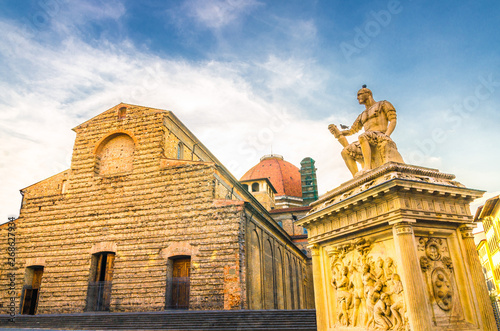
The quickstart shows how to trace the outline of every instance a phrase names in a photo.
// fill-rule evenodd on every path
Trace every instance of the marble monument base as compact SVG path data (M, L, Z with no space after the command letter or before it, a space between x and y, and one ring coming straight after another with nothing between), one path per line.
M328 192L312 205L312 209L308 215L296 223L308 229L310 247L313 255L313 271L318 330L497 330L492 308L471 230L475 227L469 208L469 202L483 195L483 191L466 188L453 180L454 176L431 169L396 163L387 163Z

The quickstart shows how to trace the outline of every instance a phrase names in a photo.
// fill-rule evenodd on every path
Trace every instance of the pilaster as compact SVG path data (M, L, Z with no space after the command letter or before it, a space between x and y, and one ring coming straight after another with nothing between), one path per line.
M399 262L401 265L407 310L412 329L424 331L431 330L431 313L429 309L428 296L425 290L426 286L420 270L420 266L417 254L415 238L412 225L408 222L403 221L397 223L393 226L393 230L396 252L399 258Z
M318 331L322 331L327 330L326 319L327 314L326 305L324 294L323 282L321 268L321 261L320 250L318 245L311 245L307 247L311 250L312 259L313 275L315 304L316 310L317 327Z
M469 265L470 275L475 293L480 315L481 315L482 325L484 330L497 330L496 322L494 316L491 302L484 278L481 265L474 241L473 230L475 226L467 224L459 227L465 251L467 261Z

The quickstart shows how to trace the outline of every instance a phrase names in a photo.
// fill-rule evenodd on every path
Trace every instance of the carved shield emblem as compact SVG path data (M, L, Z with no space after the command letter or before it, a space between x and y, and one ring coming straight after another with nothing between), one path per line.
M432 273L431 280L432 278L433 293L437 304L441 309L445 311L449 311L452 307L452 299L453 291L450 280L445 272L443 268L436 268Z

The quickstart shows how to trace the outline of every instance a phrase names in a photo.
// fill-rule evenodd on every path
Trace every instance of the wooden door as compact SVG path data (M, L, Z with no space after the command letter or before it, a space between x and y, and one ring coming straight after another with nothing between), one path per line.
M39 296L39 292L42 280L43 272L43 268L38 267L36 268L30 268L33 273L31 284L25 286L24 291L23 305L22 306L21 314L35 315L38 303Z
M106 260L106 264L105 268L106 268L104 277L104 281L109 282L113 281L112 280L114 264L115 255L112 253L108 253L107 256Z
M189 309L189 301L190 279L190 258L184 258L175 260L173 264L172 285L172 304L173 308L182 309Z
M93 276L92 280L89 284L87 295L87 304L86 311L105 311L110 310L112 281L114 266L115 254L111 252L103 252L95 255L95 273Z
M101 272L103 257L106 255L102 254L99 254L98 257L96 270L95 277L94 281L97 282L101 280Z
M107 253L105 260L105 267L103 264L102 268L105 268L104 275L104 279L102 295L103 301L103 306L102 310L109 310L111 299L111 285L113 274L114 263L115 255L112 253Z
M36 313L39 297L41 283L42 281L43 272L43 268L39 268L41 269L36 269L34 270L33 281L32 285L33 291L32 305L30 310L30 314L33 315Z
M30 314L31 307L33 299L33 290L29 288L25 288L24 292L24 296L21 314Z
M42 278L43 272L43 268L39 268L41 269L35 269L34 272L32 285L33 289L39 289L41 285Z

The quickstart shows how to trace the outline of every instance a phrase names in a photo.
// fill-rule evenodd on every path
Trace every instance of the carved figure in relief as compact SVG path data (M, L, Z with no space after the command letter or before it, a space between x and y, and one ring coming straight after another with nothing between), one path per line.
M395 273L392 279L392 297L394 302L391 306L390 309L395 320L394 330L398 330L403 325L404 321L405 306L404 302L403 291L403 286L399 275Z
M365 85L358 91L357 96L359 104L365 105L365 109L357 118L349 130L339 130L336 125L332 124L328 127L330 131L338 140L344 148L341 154L348 168L353 176L360 175L385 163L393 161L394 162L405 163L399 153L395 144L390 137L396 126L396 113L395 109L391 103L387 101L382 101L376 102L373 98L372 92ZM359 132L363 127L365 132L359 136L359 141L349 144L345 137ZM362 170L358 172L358 168L357 161L361 164Z
M381 293L379 301L375 304L373 313L375 328L383 330L388 330L392 327L392 323L390 319L391 313L391 308L390 310L391 304L390 298L386 293Z
M387 280L389 280L393 279L393 275L396 271L394 264L393 259L389 257L388 256L385 260L384 272L386 281Z
M358 239L350 243L328 249L330 257L330 264L332 275L331 285L335 290L335 318L337 326L359 328L402 331L408 323L405 317L405 310L403 286L395 264L392 258L384 255L370 255L373 243L362 239Z
M381 296L381 292L383 287L383 285L381 282L377 282L372 289L369 290L366 298L366 302L367 318L366 327L368 328L373 324L374 320L374 308L376 304L379 300Z
M363 267L363 279L365 299L366 297L367 299L368 293L373 287L376 281L376 279L372 273L371 272L371 268L369 264L365 263Z
M384 261L380 256L376 261L374 273L377 280L384 282L385 282L386 278L385 279L384 265Z
M333 287L337 290L337 300L340 308L340 312L338 314L338 319L341 324L345 326L349 326L349 317L348 310L351 306L352 300L352 294L350 290L353 286L349 279L348 274L349 270L347 266L342 268L342 272L338 280L335 278L332 279L332 283Z
M362 263L353 263L350 270L351 276L351 282L353 286L353 311L351 317L352 325L357 327L360 323L359 318L359 312L361 305L365 302L364 291L363 277L360 271L362 267Z

